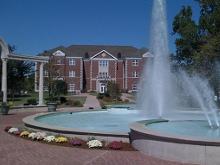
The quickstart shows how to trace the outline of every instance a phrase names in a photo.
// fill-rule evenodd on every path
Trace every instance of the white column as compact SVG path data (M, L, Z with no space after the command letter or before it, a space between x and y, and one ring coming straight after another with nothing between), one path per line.
M35 74L34 87L34 91L37 92L38 91L37 86L37 81L38 83L37 79L38 75L37 77L37 62L35 62Z
M41 106L44 105L43 100L43 94L44 90L43 92L44 87L43 78L43 69L44 63L40 63L40 67L39 80L39 104L37 105Z
M7 60L8 59L4 58L2 60L2 86L3 98L3 102L6 102L7 104Z

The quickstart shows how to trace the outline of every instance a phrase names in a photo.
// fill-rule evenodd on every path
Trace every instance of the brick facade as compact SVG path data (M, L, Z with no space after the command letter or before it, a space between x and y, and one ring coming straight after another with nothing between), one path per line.
M103 92L108 89L106 89L108 81L113 81L117 83L120 89L129 92L135 91L138 89L136 87L139 81L145 62L147 58L144 54L146 54L146 50L143 51L133 47L119 46L83 46L71 46L66 48L64 47L59 47L45 52L39 55L50 56L52 63L54 69L52 70L58 72L56 79L63 80L67 83L68 87L68 92L73 93L79 93L83 91L92 91ZM46 65L45 68L45 79L47 78L48 70ZM38 74L36 71L36 79L38 79Z

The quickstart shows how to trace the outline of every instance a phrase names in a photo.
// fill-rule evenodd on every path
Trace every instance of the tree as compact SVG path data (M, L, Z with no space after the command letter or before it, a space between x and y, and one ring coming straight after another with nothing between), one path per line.
M26 89L25 80L28 75L32 70L32 63L28 62L18 61L10 60L8 63L8 91L11 96L12 100L14 97L14 96L16 93L19 94Z
M54 84L53 82L54 88L53 86L54 94L55 96L64 95L68 94L67 93L67 83L65 81L61 80L54 80Z
M33 67L32 69L33 63L29 62L19 61L10 60L8 61L7 70L7 81L8 93L13 101L14 99L15 94L21 94L21 92L26 90L26 87L25 80L29 74L33 72ZM9 51L11 52L15 51L15 46L13 46L9 45ZM2 68L0 65L0 73L2 73Z
M175 59L178 65L179 64L181 66L187 66L192 65L194 61L194 57L196 53L199 49L199 42L200 38L198 34L198 25L196 25L195 21L192 20L192 10L190 6L183 6L181 10L175 17L173 23L173 34L175 34L177 35L176 42L176 52Z
M49 98L50 101L56 101L58 95L62 93L62 94L66 94L67 92L67 84L63 82L65 81L59 80L60 77L59 68L55 66L56 60L51 53L50 55L49 53L49 62L47 63L45 67L45 71L47 71L48 75L48 77L44 80L46 80L46 84L48 88ZM60 86L65 85L62 87ZM57 89L60 88L62 89Z
M111 98L116 100L120 99L121 95L121 93L117 83L113 81L108 81L107 86L107 90L106 94L110 96Z
M189 71L195 71L211 78L213 72L215 61L219 58L220 50L220 0L196 0L200 6L201 10L200 11L200 16L198 24L192 18L192 9L188 6L184 6L176 16L173 22L173 34L177 35L176 44L177 51L176 52L175 59L178 65L182 67L182 66L186 67Z

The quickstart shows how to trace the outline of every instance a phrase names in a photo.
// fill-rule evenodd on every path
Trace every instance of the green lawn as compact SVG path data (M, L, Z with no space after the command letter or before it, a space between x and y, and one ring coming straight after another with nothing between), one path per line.
M38 102L38 97L39 93L37 92L32 92L34 93L29 93L29 94L17 97L16 97L13 99L12 100L9 96L8 100L10 103L11 104L14 106L23 106L26 102L27 104L27 100L33 98L35 98ZM44 98L48 97L48 92L44 92Z
M83 104L84 104L86 100L86 96L67 96L67 99L70 99L75 101L79 101Z
M16 97L12 100L11 98L8 98L9 104L11 104L13 106L23 106L26 102L27 104L27 100L30 99L35 98L38 102L38 94L39 96L38 92L35 92L31 93L27 95ZM69 100L80 101L82 105L85 103L86 99L86 97L84 96L63 96L65 97ZM48 97L48 92L44 92L44 101L47 102L46 100Z

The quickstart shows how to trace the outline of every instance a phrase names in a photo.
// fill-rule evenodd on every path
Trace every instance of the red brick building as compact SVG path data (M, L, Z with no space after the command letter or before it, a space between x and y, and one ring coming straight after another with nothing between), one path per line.
M45 52L39 55L48 56L52 58L54 69L57 73L57 79L65 81L68 85L68 92L72 92L79 93L82 91L96 91L102 93L106 90L108 81L115 81L119 85L120 89L130 92L137 90L137 85L145 62L149 56L146 49L138 49L134 47L128 46L113 46L91 45L71 45L73 46L65 47L61 46L51 50ZM49 76L48 75L47 66L45 66L45 77ZM37 82L37 73L36 75L36 84Z

